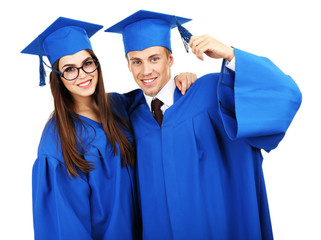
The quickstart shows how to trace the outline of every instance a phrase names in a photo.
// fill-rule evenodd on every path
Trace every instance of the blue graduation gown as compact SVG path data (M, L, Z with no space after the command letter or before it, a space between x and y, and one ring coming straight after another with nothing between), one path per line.
M128 110L134 131L137 150L137 176L140 206L142 211L143 239L269 239L273 238L262 167L261 149L269 151L275 148L283 137L301 103L301 94L296 84L267 58L260 57L235 49L236 65L235 72L229 70L223 66L221 73L214 73L203 76L194 83L183 97L176 88L174 99L174 104L165 112L161 128L152 116L141 91L136 90L123 96L123 101L127 101L130 106Z
M77 134L86 150L79 150L84 153L84 158L94 164L95 169L87 175L80 173L80 177L70 178L66 170L59 142L57 146L57 132L55 126L55 118L51 119L44 129L38 152L38 157L34 164L32 180L34 229L36 239L54 240L67 239L87 240L92 239L140 239L136 220L137 208L136 208L134 171L129 166L121 167L119 154L113 155L101 124L85 117L79 116L83 123L75 122Z

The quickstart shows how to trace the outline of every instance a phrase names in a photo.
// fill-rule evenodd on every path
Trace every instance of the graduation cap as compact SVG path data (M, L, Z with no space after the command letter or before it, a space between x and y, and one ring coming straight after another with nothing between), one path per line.
M153 46L160 46L165 47L171 51L172 51L171 47L170 38L171 29L177 27L180 33L185 47L188 53L188 43L192 34L181 25L185 23L191 20L191 19L179 17L172 15L165 14L143 10L140 10L121 21L109 28L104 31L106 32L121 33L123 37L123 41L125 50L125 54L131 51L140 51Z
M90 23L67 18L60 17L55 21L23 50L20 52L22 53L38 55L40 59L40 86L45 85L45 77L44 64L48 66L43 60L43 56L47 56L51 65L52 65L59 59L64 56L74 54L82 50L88 49L92 50L92 47L89 38L95 34L99 30L103 27L103 26Z

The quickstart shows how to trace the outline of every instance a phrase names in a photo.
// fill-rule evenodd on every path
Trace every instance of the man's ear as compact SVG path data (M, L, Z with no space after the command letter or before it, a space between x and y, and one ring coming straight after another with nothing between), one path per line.
M174 58L172 54L170 54L169 58L170 62L170 66L171 68L174 63Z
M128 55L126 55L126 59L128 64L128 68L131 73L130 62L128 58Z

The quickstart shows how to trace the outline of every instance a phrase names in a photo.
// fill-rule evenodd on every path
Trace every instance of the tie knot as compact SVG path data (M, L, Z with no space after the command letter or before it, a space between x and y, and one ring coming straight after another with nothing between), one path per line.
M155 111L160 110L160 109L163 104L163 102L156 98L152 100L151 105L152 111Z

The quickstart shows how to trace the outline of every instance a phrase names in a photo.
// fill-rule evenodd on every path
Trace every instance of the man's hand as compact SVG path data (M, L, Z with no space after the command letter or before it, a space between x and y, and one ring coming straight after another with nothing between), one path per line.
M175 83L176 85L180 90L183 96L186 92L192 84L196 81L197 77L197 75L193 73L185 72L186 73L182 73L175 77Z
M234 50L233 48L222 43L215 39L209 35L203 35L199 36L192 36L190 40L189 45L191 47L192 51L200 60L204 60L203 53L212 58L217 58L215 59L223 58L228 60L231 61L235 55L234 54Z

